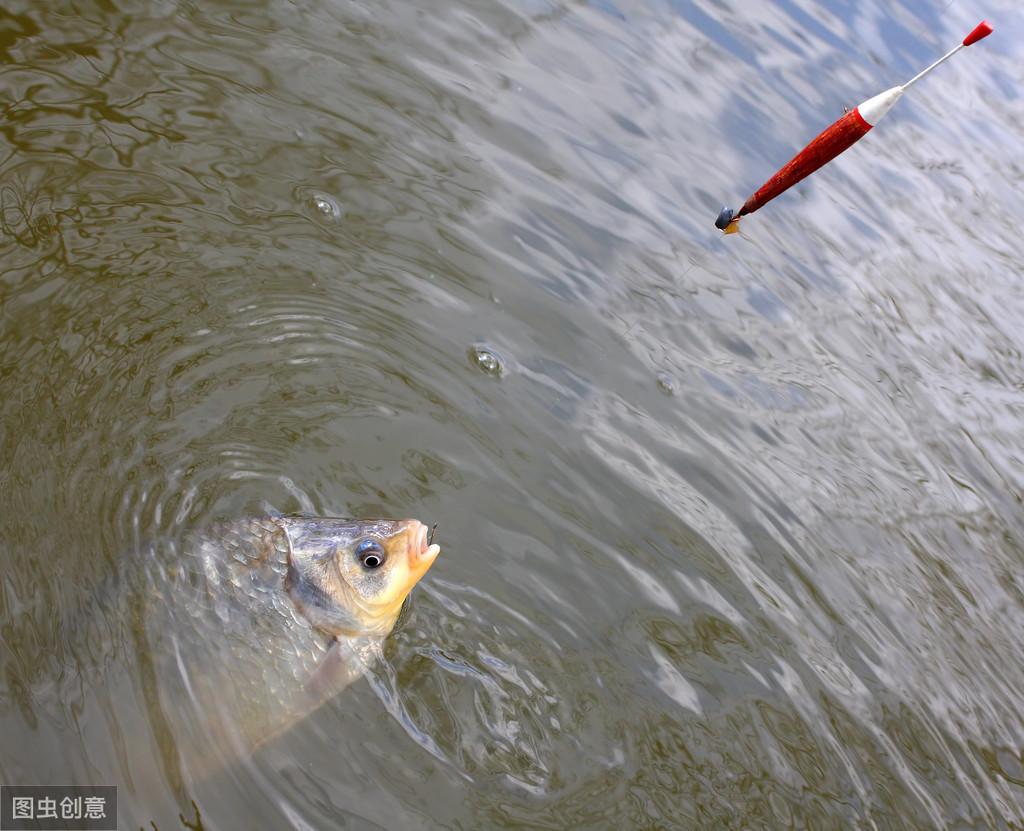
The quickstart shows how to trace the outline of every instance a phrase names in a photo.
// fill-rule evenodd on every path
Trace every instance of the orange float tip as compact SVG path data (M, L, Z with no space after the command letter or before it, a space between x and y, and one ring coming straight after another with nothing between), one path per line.
M988 20L983 20L962 42L962 46L969 46L990 35L993 31L993 27Z

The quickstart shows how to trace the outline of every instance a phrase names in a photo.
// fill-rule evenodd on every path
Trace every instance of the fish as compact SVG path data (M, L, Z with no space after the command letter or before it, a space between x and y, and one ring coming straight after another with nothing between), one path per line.
M179 782L195 778L189 774L247 757L338 694L382 659L382 648L412 590L436 560L441 547L432 541L433 531L417 520L283 516L245 519L221 523L187 534L173 544L151 544L123 568L131 576L118 583L118 603L103 602L77 636L88 640L84 655L112 654L96 646L100 632L121 645L121 655L131 666L131 687L140 692L150 729L161 748L165 778ZM123 694L107 694L111 704Z

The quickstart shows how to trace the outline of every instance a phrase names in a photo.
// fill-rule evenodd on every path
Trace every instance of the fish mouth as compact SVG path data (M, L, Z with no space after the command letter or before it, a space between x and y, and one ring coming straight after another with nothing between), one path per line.
M429 567L440 552L440 545L430 542L431 533L428 526L417 520L409 520L410 527L407 538L408 542L408 549L407 554L410 566L416 571L424 571Z

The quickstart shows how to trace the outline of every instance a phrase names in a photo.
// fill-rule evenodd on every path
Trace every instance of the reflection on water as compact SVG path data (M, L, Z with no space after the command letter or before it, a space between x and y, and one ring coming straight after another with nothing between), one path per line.
M736 204L846 106L909 77L978 22L962 4L744 3L363 5L335 2L9 6L0 15L3 121L0 142L0 506L4 519L0 589L2 783L118 784L122 826L272 827L1019 827L1024 821L1022 458L1021 214L1019 23L1006 0L988 8L997 33L920 85L859 147L752 218L741 237L725 239L711 226L722 203ZM291 511L436 520L444 549L372 675L246 760L207 772L161 714L184 705L154 697L154 656L118 589L148 544L239 516Z

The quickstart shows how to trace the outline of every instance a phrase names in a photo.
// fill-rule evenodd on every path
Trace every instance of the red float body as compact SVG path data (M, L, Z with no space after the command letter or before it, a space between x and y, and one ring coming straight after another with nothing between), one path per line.
M835 122L814 139L749 198L739 211L737 217L752 213L830 161L851 146L873 128L855 108Z
M740 217L753 213L764 205L826 164L867 134L911 86L962 49L979 41L992 33L994 27L986 20L982 20L959 45L937 60L905 84L893 87L863 102L822 132L753 194L735 215L730 208L723 208L714 225L726 234L738 233Z

